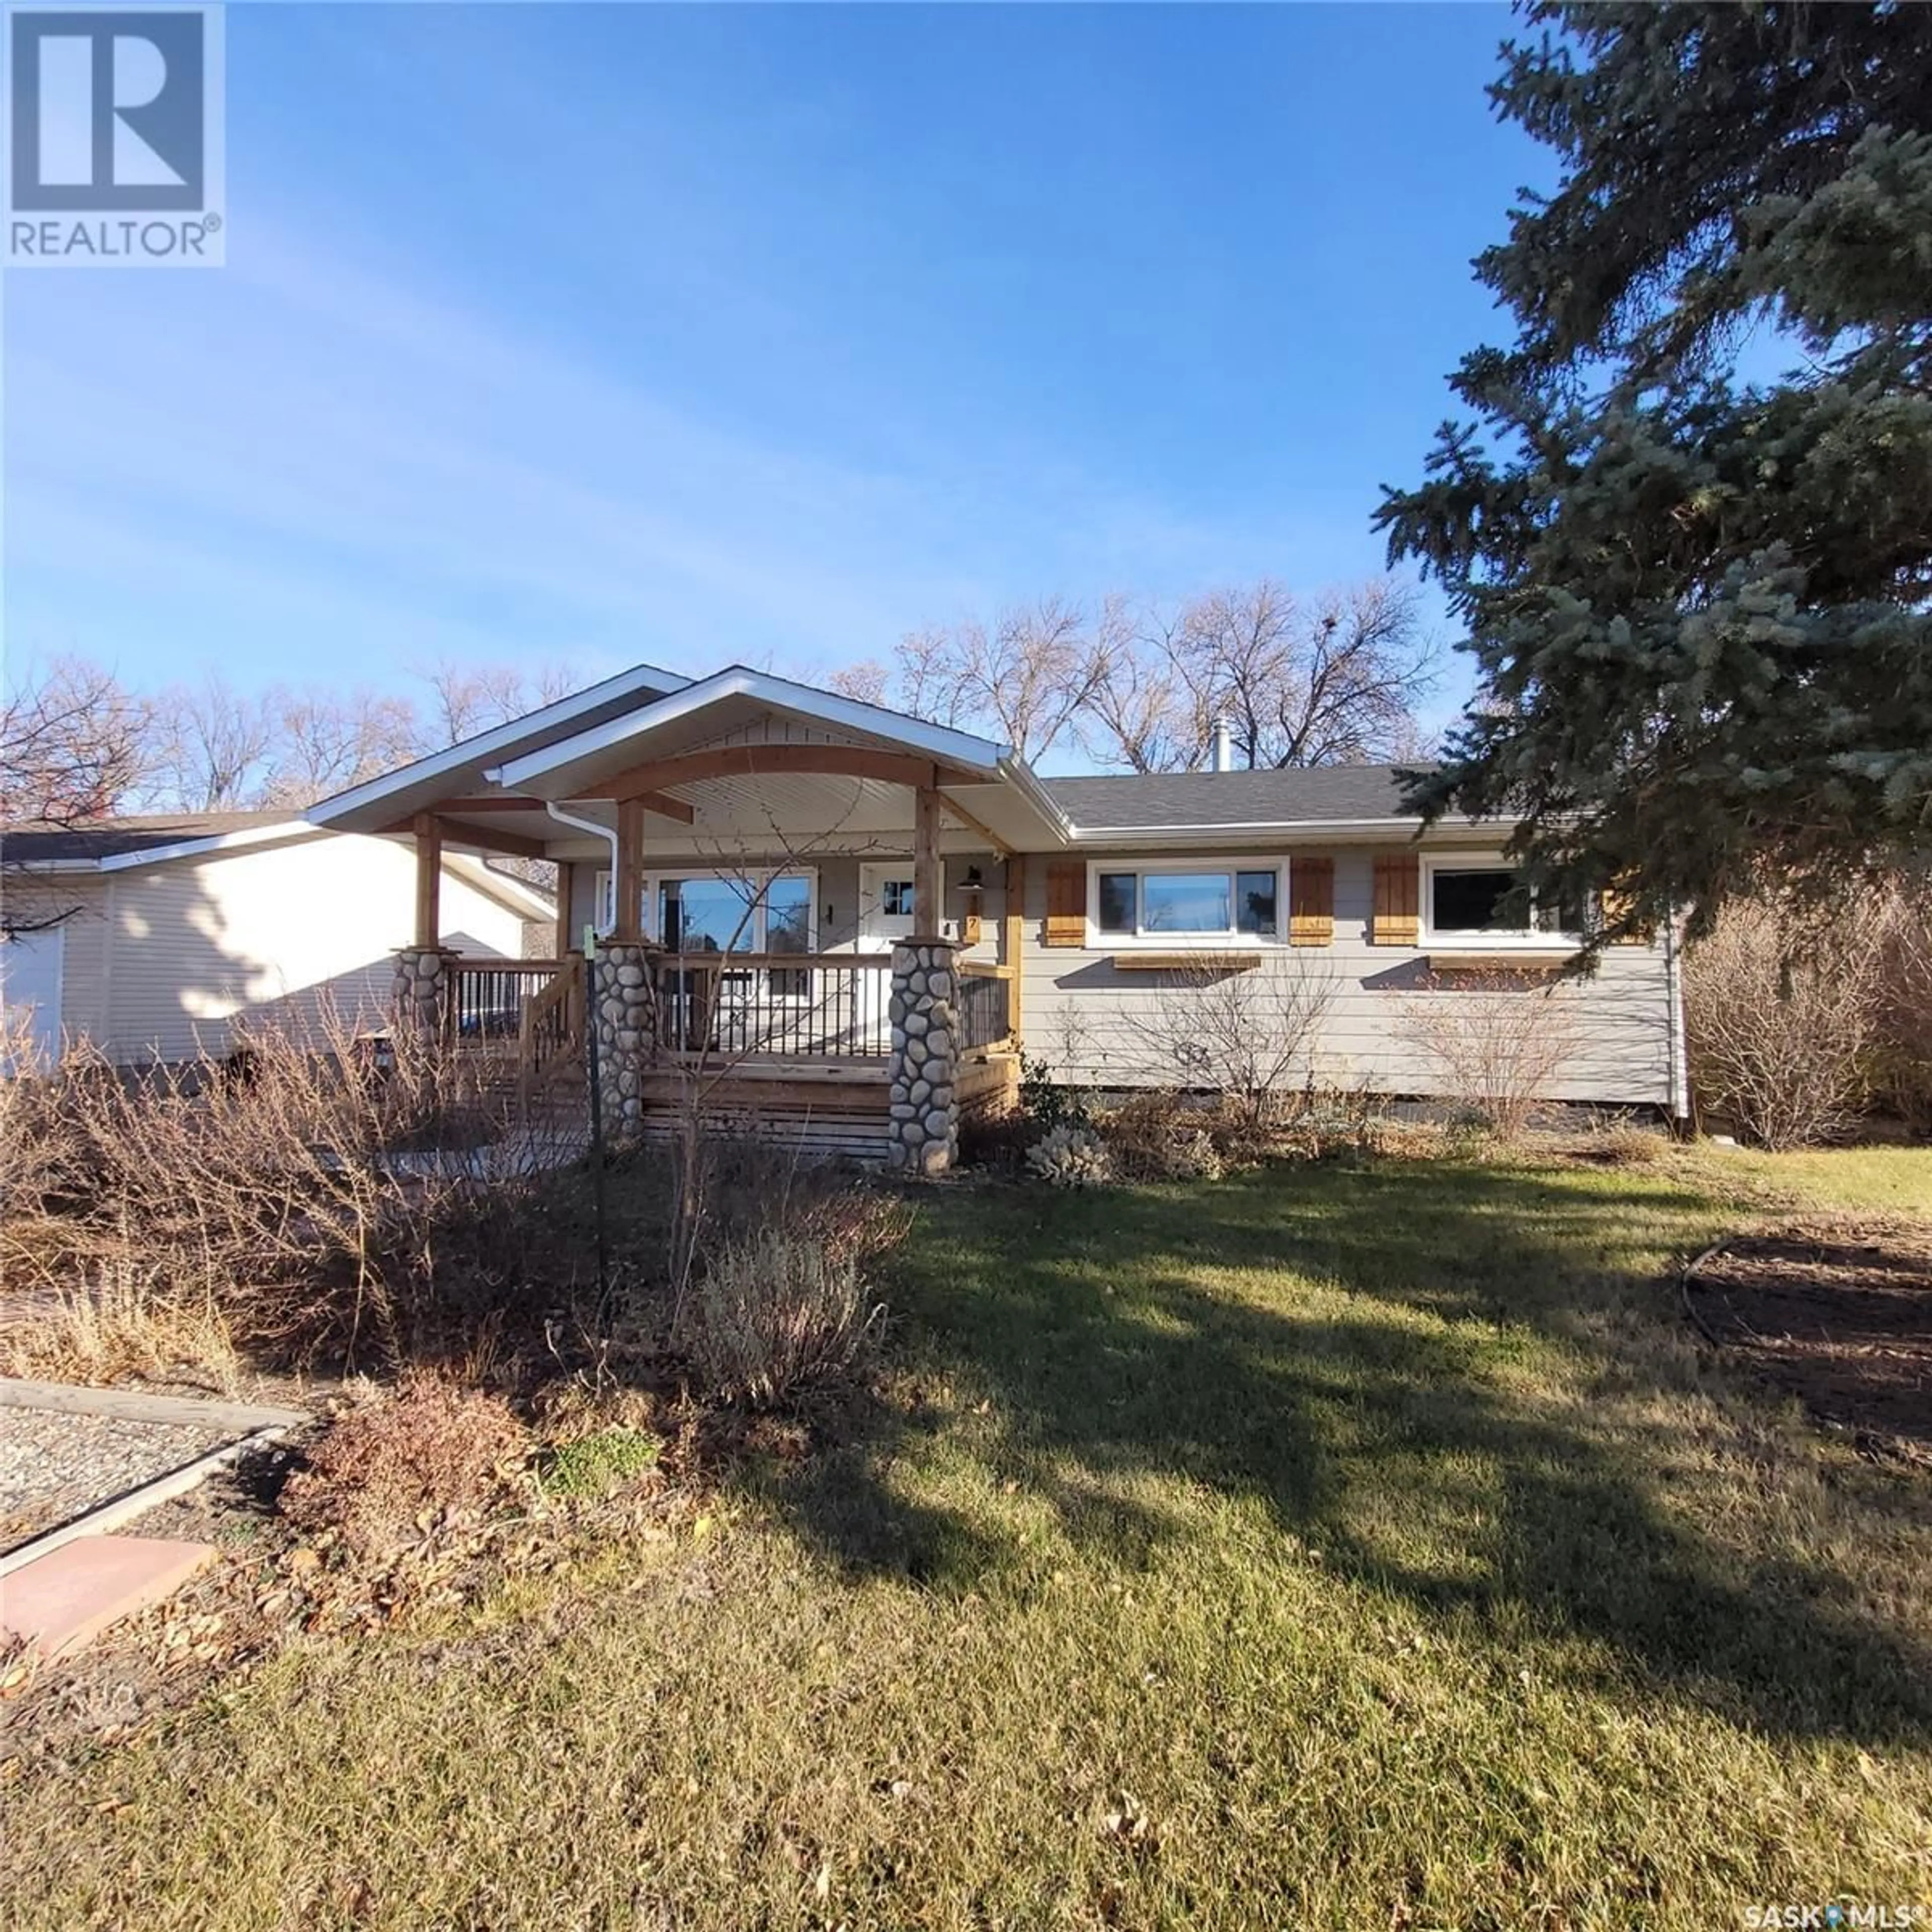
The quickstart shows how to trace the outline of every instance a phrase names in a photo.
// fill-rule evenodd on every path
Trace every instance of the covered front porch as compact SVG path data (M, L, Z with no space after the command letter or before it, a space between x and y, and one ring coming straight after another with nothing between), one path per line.
M1016 1082L1024 1019L1020 973L1026 848L1054 837L1050 806L1000 746L752 672L736 671L561 734L529 720L533 740L392 788L388 800L332 801L415 845L418 889L413 943L398 950L399 1002L406 1024L443 1028L459 1049L495 1062L527 1106L579 1095L594 1057L608 1132L648 1136L688 1109L929 1172L947 1164L960 1111L1001 1106ZM547 859L557 868L556 922L550 957L514 962L452 956L438 944L440 859L446 847Z

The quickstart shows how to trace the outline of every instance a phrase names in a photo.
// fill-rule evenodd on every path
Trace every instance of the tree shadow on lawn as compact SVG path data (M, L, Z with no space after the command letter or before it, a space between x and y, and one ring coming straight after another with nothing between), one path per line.
M943 1455L1052 1503L1068 1535L1100 1562L1137 1563L1175 1524L1120 1492L1124 1480L1166 1476L1262 1505L1277 1527L1322 1551L1327 1569L1439 1614L1527 1612L1540 1626L1604 1644L1618 1661L1770 1732L1883 1742L1932 1727L1932 1654L1860 1610L1840 1573L1818 1561L1723 1552L1658 1505L1673 1460L1709 1454L1691 1417L1612 1442L1570 1420L1594 1385L1640 1398L1686 1393L1681 1355L1618 1343L1616 1323L1674 1319L1655 1256L1703 1235L1709 1204L1672 1185L1634 1187L1523 1171L1390 1163L1363 1169L1274 1169L1210 1188L1066 1196L1018 1187L940 1200L890 1282L907 1372L957 1398L941 1406L881 1408L868 1431L775 1483L771 1499L802 1534L854 1574L887 1574L962 1592L1024 1561L997 1510L938 1502L924 1466Z

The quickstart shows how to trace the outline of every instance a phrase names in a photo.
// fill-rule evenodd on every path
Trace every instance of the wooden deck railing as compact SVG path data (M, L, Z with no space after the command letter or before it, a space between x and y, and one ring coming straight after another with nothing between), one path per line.
M450 1023L458 1042L515 1042L520 1037L525 1000L540 994L559 976L561 963L555 960L494 958L458 961L454 972Z
M888 954L706 953L666 956L660 962L658 981L660 1038L665 1051L688 1055L883 1059L890 1054L890 958Z
M582 957L574 955L562 962L548 984L524 999L519 1042L519 1077L526 1100L565 1068L578 1064L584 1055L586 1022L584 1005L585 968Z
M1012 1034L1012 970L1005 966L967 962L962 965L958 986L956 1046L962 1052L1001 1046L1009 1041Z

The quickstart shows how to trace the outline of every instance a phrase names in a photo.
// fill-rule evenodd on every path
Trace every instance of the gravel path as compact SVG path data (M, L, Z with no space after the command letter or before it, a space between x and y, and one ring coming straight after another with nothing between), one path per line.
M107 1416L0 1405L0 1553L184 1464L245 1432L230 1428L215 1429L128 1420Z

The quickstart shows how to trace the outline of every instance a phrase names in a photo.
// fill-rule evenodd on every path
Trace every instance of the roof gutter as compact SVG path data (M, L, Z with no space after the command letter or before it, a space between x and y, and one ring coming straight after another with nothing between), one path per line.
M1318 836L1348 832L1384 833L1400 831L1406 836L1414 837L1424 829L1420 820L1413 818L1384 817L1365 819L1324 819L1297 820L1223 821L1184 825L1072 826L1070 836L1074 843L1115 842L1162 843L1175 838L1270 837L1286 834ZM1472 823L1472 831L1486 829Z
M598 937L607 937L610 931L614 929L615 898L614 884L619 873L617 836L614 829L592 820L575 816L554 802L545 802L545 812L553 820L566 826L604 838L610 847L610 874L614 888L611 896L614 921L611 926L600 928Z

